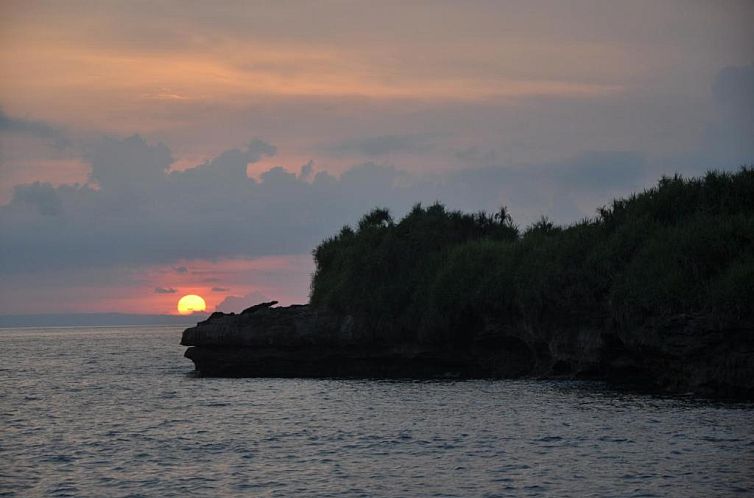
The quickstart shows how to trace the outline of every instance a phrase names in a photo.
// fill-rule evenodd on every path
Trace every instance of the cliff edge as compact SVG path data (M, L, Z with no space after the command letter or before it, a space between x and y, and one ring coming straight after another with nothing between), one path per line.
M496 327L491 321L476 331L470 341L463 345L416 341L383 343L366 327L349 316L341 316L305 305L272 308L273 303L264 303L239 314L215 313L206 320L184 331L181 344L189 347L184 355L193 361L197 371L206 376L398 378L564 378L598 379L668 392L754 400L754 329L750 327L715 324L701 316L679 315L654 326L630 331L621 331L607 325L539 328L524 324L517 327Z

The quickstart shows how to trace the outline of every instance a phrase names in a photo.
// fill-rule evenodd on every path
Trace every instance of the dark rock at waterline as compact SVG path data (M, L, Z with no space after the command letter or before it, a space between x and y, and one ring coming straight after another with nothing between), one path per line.
M341 316L305 305L273 308L272 302L250 307L240 314L213 313L208 319L184 331L181 344L189 347L185 354L201 374L211 376L285 377L458 378L515 378L520 377L604 379L673 392L750 399L754 399L754 328L749 325L715 323L703 316L680 315L646 328L623 330L612 324L562 324L558 326L535 326L528 325L499 327L492 321L469 333L469 341L461 345L415 340L389 344L377 341L368 327L349 316Z
M702 314L693 315L681 314L644 328L617 332L617 336L623 343L623 348L630 357L626 364L629 370L635 370L646 377L646 381L666 390L681 393L689 392L709 396L754 399L754 325L745 323L720 323Z

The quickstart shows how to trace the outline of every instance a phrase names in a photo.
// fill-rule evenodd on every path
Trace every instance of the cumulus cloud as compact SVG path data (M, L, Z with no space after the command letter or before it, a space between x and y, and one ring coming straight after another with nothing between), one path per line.
M173 162L170 150L163 144L148 145L138 134L124 140L120 140L113 138L103 138L100 143L96 145L88 158L91 166L90 178L98 184L101 189L107 192L124 193L131 193L151 190L165 181L165 173Z
M305 164L301 166L299 174L299 179L307 181L311 178L314 170L314 162L311 160Z
M578 210L569 196L574 191L613 191L623 186L634 187L641 177L643 163L640 155L628 152L590 152L561 163L512 168L497 166L461 170L441 176L411 175L391 165L366 163L352 167L338 177L323 171L314 173L311 162L297 175L277 166L266 171L256 180L245 176L246 165L276 152L275 147L257 139L242 149L231 149L197 167L183 171L169 171L173 156L165 145L148 143L138 135L121 140L104 138L90 154L91 176L99 187L65 185L57 187L44 183L17 186L10 204L0 207L0 226L6 236L0 240L0 271L9 272L94 265L172 263L182 259L207 259L307 253L323 239L378 205L390 207L398 217L416 203L445 202L449 207L466 210L493 209L508 204L519 223L526 223L545 213L560 221L572 221L589 213ZM190 271L185 266L172 267L177 274Z
M159 294L173 294L177 292L177 290L171 287L167 288L163 287L157 287L154 289L154 293Z

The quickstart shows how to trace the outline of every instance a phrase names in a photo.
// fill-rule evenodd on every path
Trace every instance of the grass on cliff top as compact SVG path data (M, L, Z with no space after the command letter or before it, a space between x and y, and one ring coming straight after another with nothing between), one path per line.
M376 209L363 217L356 228L346 227L314 249L316 268L311 287L311 304L352 315L372 327L376 340L465 342L486 326L504 327L524 323L532 327L574 323L631 327L679 313L706 313L725 320L754 320L754 168L745 167L735 173L711 172L700 178L663 177L655 187L599 208L596 217L562 228L544 218L521 231L504 209L494 214L449 211L439 203L425 208L417 204L401 221L394 221L386 209Z

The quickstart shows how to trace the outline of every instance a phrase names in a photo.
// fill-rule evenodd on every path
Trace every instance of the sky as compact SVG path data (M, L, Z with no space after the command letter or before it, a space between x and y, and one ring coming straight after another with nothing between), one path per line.
M178 298L191 292L205 297L209 310L236 311L260 301L274 299L284 304L307 302L313 265L311 252L318 242L375 207L387 207L398 217L416 203L444 202L449 208L476 211L507 206L521 227L544 215L565 224L590 216L609 199L651 186L662 174L698 175L709 169L733 170L754 160L754 2L726 0L606 1L316 1L86 1L48 2L4 0L0 5L0 314L82 312L175 313Z

